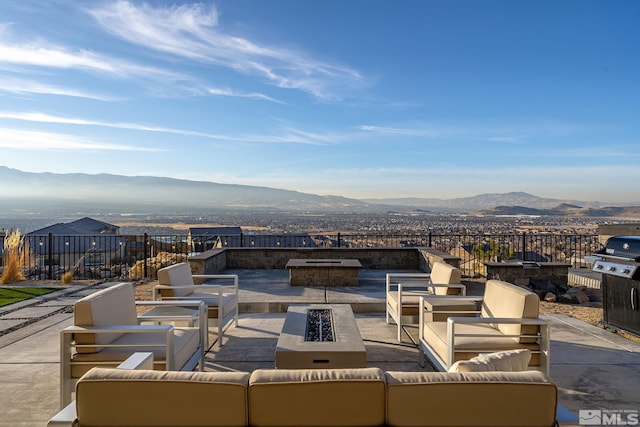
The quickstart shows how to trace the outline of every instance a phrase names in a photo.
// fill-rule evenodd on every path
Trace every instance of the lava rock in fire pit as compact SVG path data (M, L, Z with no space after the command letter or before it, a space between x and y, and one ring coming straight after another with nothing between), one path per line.
M305 337L305 341L316 341L320 342L329 341L334 341L333 324L331 310L329 309L311 309L307 311L307 327Z

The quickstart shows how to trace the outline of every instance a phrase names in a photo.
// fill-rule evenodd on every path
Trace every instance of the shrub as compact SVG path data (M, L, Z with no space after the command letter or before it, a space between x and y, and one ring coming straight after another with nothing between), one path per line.
M4 268L0 279L0 283L5 284L9 284L26 279L20 267L20 252L22 240L19 230L11 231L5 238L4 245Z
M72 271L71 271L64 273L61 278L61 282L66 285L72 282L74 274Z

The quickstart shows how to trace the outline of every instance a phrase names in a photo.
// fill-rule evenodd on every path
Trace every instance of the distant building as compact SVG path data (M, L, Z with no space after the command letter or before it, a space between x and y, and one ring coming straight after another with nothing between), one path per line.
M46 235L50 233L57 235L103 234L119 234L120 227L115 225L93 219L88 217L85 217L78 220L67 223L59 223L28 233L28 235Z
M126 249L126 238L119 235L119 226L85 217L68 223L58 223L29 233L25 236L26 248L31 254L32 268L38 273L50 269L60 272L59 265L72 265L75 271L84 270L112 263L122 258Z
M187 243L193 252L203 252L215 248L224 247L224 242L228 242L229 238L240 238L242 231L241 227L235 226L229 227L195 227L189 228L187 238Z

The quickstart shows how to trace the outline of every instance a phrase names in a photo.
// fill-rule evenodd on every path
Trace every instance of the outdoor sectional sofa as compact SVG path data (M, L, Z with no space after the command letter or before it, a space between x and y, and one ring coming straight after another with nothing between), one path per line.
M385 372L378 368L289 370L261 369L251 372L191 372L92 368L77 384L76 401L49 421L49 426L186 426L459 426L562 426L577 425L573 421L561 419L566 410L558 410L558 390L545 374L539 371L447 373L443 372Z

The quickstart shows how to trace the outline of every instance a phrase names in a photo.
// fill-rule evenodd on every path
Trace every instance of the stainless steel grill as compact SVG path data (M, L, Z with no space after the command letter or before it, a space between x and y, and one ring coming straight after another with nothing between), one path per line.
M603 315L603 324L640 336L640 236L617 236L609 238L604 249L596 254L593 270L602 273Z

